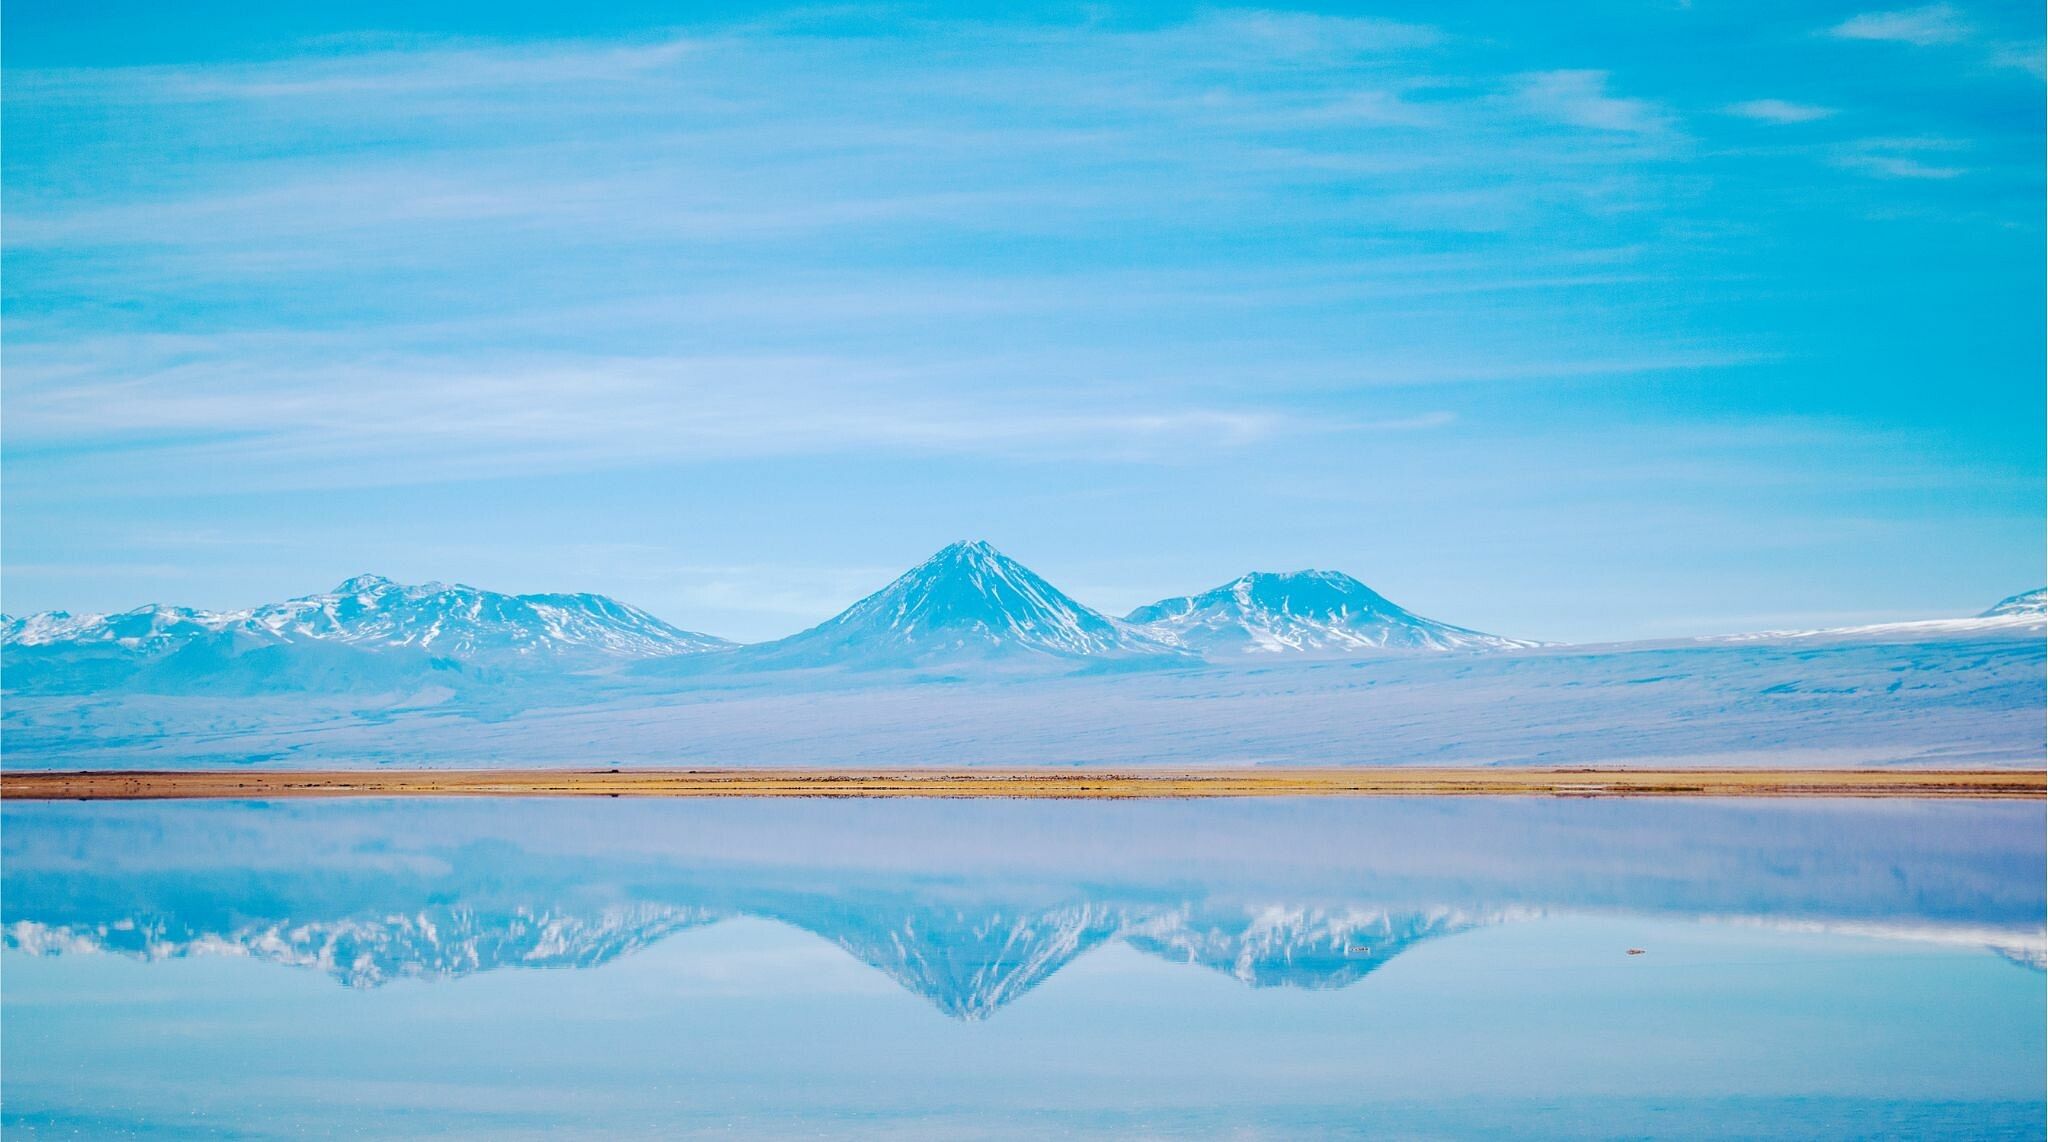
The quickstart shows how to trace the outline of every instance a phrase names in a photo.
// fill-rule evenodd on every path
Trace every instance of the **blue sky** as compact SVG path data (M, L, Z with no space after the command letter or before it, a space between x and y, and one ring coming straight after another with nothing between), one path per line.
M1556 10L1511 4L1245 9L1182 6L912 7L418 5L58 4L19 1L4 12L5 607L117 610L152 600L229 607L323 589L359 570L513 590L598 589L727 637L770 638L824 617L953 538L988 538L1089 603L1115 612L1257 569L1342 568L1420 612L1515 635L1588 640L1965 613L2043 581L2043 28L2039 5L1611 3Z

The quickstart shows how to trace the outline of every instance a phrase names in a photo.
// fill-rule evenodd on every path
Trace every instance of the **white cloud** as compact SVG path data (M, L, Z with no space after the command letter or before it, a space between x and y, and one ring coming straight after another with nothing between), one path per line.
M1325 57L1336 55L1377 55L1431 47L1443 41L1442 33L1431 27L1368 17L1338 16L1264 10L1228 9L1210 13L1186 26L1186 37L1230 45L1235 50L1266 56ZM1163 33L1138 33L1132 39L1183 39L1180 31Z
M119 258L66 260L66 273L108 266L117 289L148 277L140 262L182 255L213 278L456 266L517 247L587 251L613 243L721 246L822 241L837 234L936 235L994 231L1124 239L1131 225L1224 233L1292 221L1305 228L1337 221L1413 230L1496 230L1594 194L1605 208L1636 189L1602 170L1604 141L1530 133L1528 110L1455 76L1446 89L1434 29L1382 21L1225 11L1149 32L955 25L941 54L895 40L758 36L743 29L644 44L440 44L253 63L12 72L9 110L47 117L78 107L125 106L121 122L153 125L149 135L114 132L66 159L82 171L102 163L131 175L48 195L10 184L9 238L17 248L122 248ZM1651 103L1607 95L1599 71L1533 75L1524 96L1548 119L1613 132L1648 133L1666 121ZM238 124L196 159L175 145L230 117Z
M1087 458L1147 462L1252 446L1286 434L1424 430L1449 423L1441 414L1346 424L1301 419L1272 407L1100 394L1090 385L1031 386L1012 377L976 386L960 383L985 365L955 359L894 366L872 360L763 354L654 359L519 355L409 356L365 351L341 361L314 347L207 351L194 339L113 348L98 362L28 351L11 358L7 406L9 446L153 456L163 470L205 472L233 468L298 486L337 486L483 477L762 456L874 452L965 454L1040 460Z
M1730 105L1725 109L1727 113L1752 120L1774 124L1796 124L1820 120L1836 115L1834 108L1767 98L1747 101Z
M1556 70L1523 75L1516 95L1526 110L1547 121L1602 131L1641 135L1665 132L1673 125L1669 114L1651 101L1608 94L1608 72L1597 70Z
M1957 10L1946 4L1936 4L1919 8L1859 14L1832 27L1828 32L1837 38L1905 43L1920 46L1960 43L1972 34L1973 27Z
M1994 45L1990 55L1990 62L1994 67L2015 69L2025 71L2037 77L2048 76L2048 59L2044 59L2044 45L2039 41L2016 41Z
M1366 385L1524 383L1691 352L1630 331L1559 346L1572 303L1644 278L1640 264L1672 118L1655 102L1613 94L1604 71L1466 75L1441 56L1455 46L1428 27L1226 10L1149 31L958 23L906 37L762 35L746 28L644 43L425 44L268 61L10 74L10 111L60 123L79 107L122 106L108 130L63 156L74 182L9 185L8 232L40 294L93 298L135 330L162 314L195 313L189 337L115 347L93 314L47 307L11 324L7 405L11 474L59 488L63 472L145 488L165 479L326 486L856 451L1170 463L1330 431L1425 432L1451 423L1432 398L1316 403ZM1563 235L1620 252L1583 266L1558 250ZM1486 238L1399 268L1444 233Z
M1920 180L1945 180L1957 178L1969 173L1968 169L1942 161L1942 157L1967 150L1968 144L1960 140L1932 137L1862 138L1841 148L1833 159L1839 167L1880 178Z
M590 84L617 92L621 86L673 74L677 65L719 46L712 40L667 39L654 42L602 45L550 42L519 46L435 42L392 48L300 56L270 61L198 65L25 69L12 79L20 95L35 99L127 104L232 102L266 104L287 101L312 103L385 98L404 99L442 112L459 106L451 100L467 93L525 90L538 99L557 98Z

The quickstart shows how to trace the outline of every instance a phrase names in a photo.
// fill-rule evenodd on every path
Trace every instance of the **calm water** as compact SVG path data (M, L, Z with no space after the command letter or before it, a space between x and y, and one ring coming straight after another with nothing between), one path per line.
M541 1135L1210 1136L2041 1136L2044 1128L2043 807L2033 804L1483 800L1347 800L1070 804L971 802L659 802L611 800L4 806L4 1115L9 1136Z

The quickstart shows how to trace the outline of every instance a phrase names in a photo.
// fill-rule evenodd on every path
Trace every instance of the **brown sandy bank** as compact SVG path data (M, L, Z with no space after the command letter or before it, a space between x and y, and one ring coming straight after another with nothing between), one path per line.
M2043 772L2033 770L1452 768L1343 767L1339 768L1093 769L641 769L218 771L0 772L0 797L17 800L477 796L1180 798L1184 797L1537 795L1600 796L2013 798L2042 799L2048 788Z

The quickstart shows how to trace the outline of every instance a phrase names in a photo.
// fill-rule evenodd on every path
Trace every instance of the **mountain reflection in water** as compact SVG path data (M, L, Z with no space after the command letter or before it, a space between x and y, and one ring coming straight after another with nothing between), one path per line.
M1549 912L1649 913L1984 946L2037 969L2044 958L2041 805L1904 802L1702 802L1398 799L1060 804L1023 802L553 801L7 804L0 904L7 947L41 955L103 950L146 960L225 953L318 970L354 988L404 979L446 980L501 968L593 968L688 929L746 916L778 921L830 941L958 1019L984 1020L1090 951L1112 944L1223 973L1251 986L1330 990L1354 984L1415 943Z

